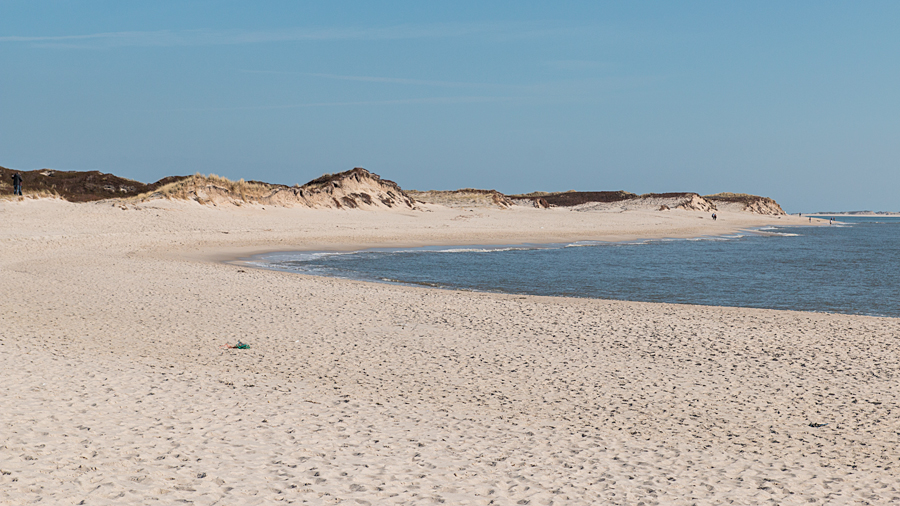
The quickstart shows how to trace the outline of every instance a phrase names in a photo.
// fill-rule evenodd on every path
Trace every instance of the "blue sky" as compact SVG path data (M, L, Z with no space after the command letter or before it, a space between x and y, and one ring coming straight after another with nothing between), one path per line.
M900 2L389 2L95 2L0 1L0 165L18 169L98 170L148 182L173 174L208 173L287 184L303 183L320 175L362 166L409 189L493 188L506 193L571 190L742 192L774 197L788 212L867 209L900 211Z

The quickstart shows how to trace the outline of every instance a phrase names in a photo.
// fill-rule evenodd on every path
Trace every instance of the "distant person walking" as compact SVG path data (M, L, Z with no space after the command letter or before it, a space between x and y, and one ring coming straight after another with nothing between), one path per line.
M714 221L717 220L717 216L716 213L713 213L712 216L712 218Z
M14 195L22 195L22 182L23 180L21 175L17 172L12 176L14 191Z

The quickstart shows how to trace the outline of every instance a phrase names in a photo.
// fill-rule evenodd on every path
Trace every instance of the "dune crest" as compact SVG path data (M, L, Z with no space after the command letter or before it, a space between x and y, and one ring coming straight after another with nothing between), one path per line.
M517 203L499 191L467 188L458 190L450 191L429 190L425 191L410 190L406 193L416 200L423 203L442 205L448 207L497 207L503 209L511 207Z
M291 187L254 181L233 181L213 175L208 176L196 175L185 178L146 194L140 195L137 199L171 198L193 200L199 203L212 205L231 204L239 206L245 203L291 207L305 207L323 209L417 209L416 202L411 198L393 181L385 180L361 167L336 174L327 174L303 185Z
M623 191L611 191L591 192L570 191L557 193L533 192L528 194L508 196L512 201L520 205L532 205L536 207L569 207L579 211L596 210L656 210L663 211L673 209L710 212L715 211L748 212L756 214L777 216L786 214L777 202L770 198L746 194L730 193L722 193L704 196L691 192L651 193L639 195Z
M149 185L100 172L58 171L48 169L23 172L27 197L56 197L73 202L82 202L111 199L142 202L158 198L191 200L209 206L254 204L321 209L389 209L420 210L419 204L431 204L449 207L485 207L507 209L515 207L568 208L579 211L596 210L618 211L631 210L665 211L672 209L707 212L720 211L741 212L777 216L786 214L777 202L770 198L738 193L721 193L703 196L692 192L652 193L640 195L624 191L596 191L532 192L527 194L509 195L493 190L467 188L453 191L405 191L397 184L359 167L342 173L324 175L303 185L291 186L254 181L234 181L216 175L170 176ZM0 166L0 194L12 194L12 187L7 181L15 171Z
M777 202L770 198L738 193L720 193L703 197L714 202L715 202L718 209L742 212L750 212L765 215L782 215L786 214Z

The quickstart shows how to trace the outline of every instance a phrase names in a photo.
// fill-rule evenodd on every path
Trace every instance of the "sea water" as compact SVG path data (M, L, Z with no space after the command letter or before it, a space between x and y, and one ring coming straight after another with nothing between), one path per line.
M435 247L404 249L375 249L353 252L294 252L260 255L249 260L257 266L308 274L453 289L506 293L795 310L900 317L900 217L851 217L841 216L836 224L816 227L766 227L726 236L685 239L661 239L619 242L581 242L568 244L491 246Z

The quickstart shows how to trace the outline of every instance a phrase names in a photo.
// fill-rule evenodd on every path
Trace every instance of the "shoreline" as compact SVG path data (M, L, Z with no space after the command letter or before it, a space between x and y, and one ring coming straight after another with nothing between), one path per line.
M803 217L811 217L815 218L822 217L834 217L838 216L843 217L877 217L900 218L900 213L894 212L885 212L877 213L879 212L865 213L854 213L838 212L836 213L816 213L804 214Z
M626 229L610 231L600 230L565 231L561 232L526 230L505 231L503 238L495 238L491 235L497 231L491 230L468 237L455 231L417 239L401 238L386 241L382 238L373 240L365 236L362 240L333 242L322 240L312 243L291 245L257 244L239 247L231 246L217 246L194 258L218 262L234 262L242 259L265 254L291 251L306 252L348 252L379 248L406 248L484 246L501 246L525 244L546 245L585 242L598 242L607 243L645 240L688 239L731 235L771 226L827 226L827 221L809 223L805 217L797 219L781 221L779 217L734 213L741 216L740 223L734 225L717 222L710 227L684 228L674 233L670 230L653 230L650 234ZM627 211L627 216L638 218L655 213L649 212ZM480 212L502 215L511 211L479 208ZM597 212L594 217L617 217L619 213ZM706 213L684 212L694 218L703 218ZM556 210L561 213L584 214L566 210ZM338 213L347 211L313 211L321 213ZM445 213L461 212L456 209L444 209ZM548 210L537 210L538 214L552 212ZM371 214L374 211L351 211Z
M606 296L596 294L548 293L537 293L523 289L483 288L448 281L442 282L416 281L383 277L375 271L348 271L344 274L321 271L298 270L288 267L279 267L274 263L293 260L292 254L352 255L358 253L405 253L428 252L440 253L465 252L473 249L487 253L505 251L562 250L572 246L586 246L616 244L640 244L656 242L719 240L737 239L749 236L762 237L780 236L784 234L768 231L775 225L767 225L757 228L742 229L737 234L711 235L681 238L661 237L619 241L582 241L547 243L485 244L447 244L405 247L401 246L381 247L369 247L354 249L318 249L269 251L223 262L228 265L306 276L396 286L515 296L563 298L659 304L669 304L691 306L754 309L882 318L900 318L900 316L875 312L846 312L832 309L759 305L758 301L754 304L676 301L672 300L643 300L638 298ZM785 225L792 228L799 225Z
M749 306L703 304L683 302L651 301L568 295L536 294L515 292L480 290L472 288L430 285L425 283L406 282L397 280L385 280L381 281L335 276L312 274L287 270L253 266L224 261L224 265L249 268L264 271L282 273L287 275L343 282L350 284L377 285L417 290L434 290L459 294L474 294L523 299L541 299L563 303L578 301L594 301L604 303L619 303L673 307L677 310L679 308L745 310L807 315L818 315L870 319L882 319L900 323L900 317L887 315L873 314L854 314L823 310L811 310Z

